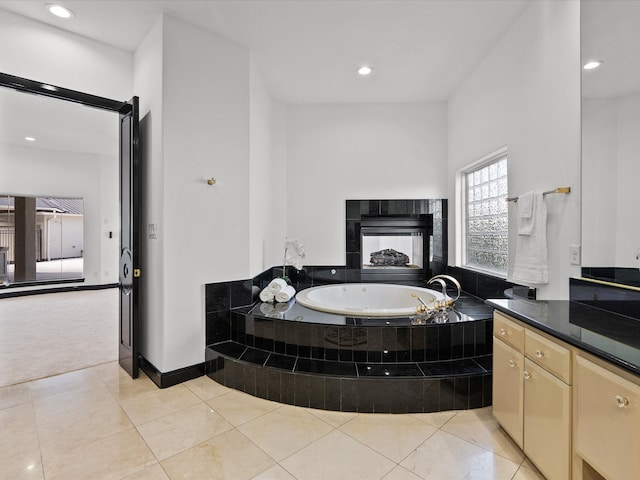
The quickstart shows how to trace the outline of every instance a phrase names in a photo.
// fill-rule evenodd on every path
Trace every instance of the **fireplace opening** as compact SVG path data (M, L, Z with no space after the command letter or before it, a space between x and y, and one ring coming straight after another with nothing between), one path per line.
M432 237L432 215L420 215L419 216L383 217L363 217L361 223L361 274L363 281L409 281L423 279L428 269L428 261L430 256Z

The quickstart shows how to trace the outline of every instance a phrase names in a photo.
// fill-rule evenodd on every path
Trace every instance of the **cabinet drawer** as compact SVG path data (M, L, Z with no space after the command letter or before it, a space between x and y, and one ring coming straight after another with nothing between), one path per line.
M570 350L559 344L526 328L525 337L525 355L536 363L555 375L567 384L571 385L571 354Z
M522 353L524 350L524 328L510 319L506 316L496 310L494 313L494 321L493 326L494 332L494 336L500 339Z
M575 448L578 455L608 479L640 479L640 387L608 370L580 356L576 356L576 377L575 381L576 397Z

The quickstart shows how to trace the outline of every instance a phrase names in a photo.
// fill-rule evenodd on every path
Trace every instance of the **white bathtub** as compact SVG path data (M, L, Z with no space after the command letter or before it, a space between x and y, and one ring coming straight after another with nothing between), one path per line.
M443 298L442 294L430 289L401 285L389 284L353 283L349 284L328 285L309 288L299 292L296 296L297 303L309 308L326 312L352 316L368 316L394 317L415 315L420 302L414 295L416 295L429 306Z

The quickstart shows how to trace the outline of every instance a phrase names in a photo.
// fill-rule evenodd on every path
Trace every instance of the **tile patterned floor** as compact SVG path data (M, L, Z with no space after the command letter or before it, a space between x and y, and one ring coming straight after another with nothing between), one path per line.
M467 411L401 415L339 413L289 406L257 398L229 389L203 377L160 391L145 375L133 381L114 362L47 378L0 388L0 479L123 479L324 480L376 480L464 479L491 480L538 480L543 479L518 448L497 425L489 408Z
M466 479L487 480L542 480L533 466L494 421L490 409L406 415L356 414L300 408L260 399L227 388L203 377L161 391L145 375L134 381L117 366L117 289L97 291L60 293L0 300L0 480L38 479L87 480L115 479L264 480L444 480Z

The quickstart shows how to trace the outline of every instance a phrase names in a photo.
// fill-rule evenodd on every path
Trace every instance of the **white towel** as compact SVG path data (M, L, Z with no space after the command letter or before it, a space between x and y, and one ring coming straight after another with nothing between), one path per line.
M293 286L289 285L283 289L275 294L275 296L276 302L285 303L290 301L295 296L296 292Z
M518 214L518 231L513 268L509 281L522 284L543 284L548 283L548 267L546 231L547 211L542 192L532 192L532 209L530 233L520 234L520 223L523 219ZM521 196L517 202L520 203Z
M289 285L287 283L284 279L280 278L277 278L272 280L269 284L267 288L269 288L274 294L279 292Z
M531 235L534 227L535 220L533 215L534 209L534 200L536 193L532 191L520 195L517 202L517 210L518 232L519 235Z
M267 287L260 292L259 297L262 302L271 302L274 300L275 296L274 292Z

